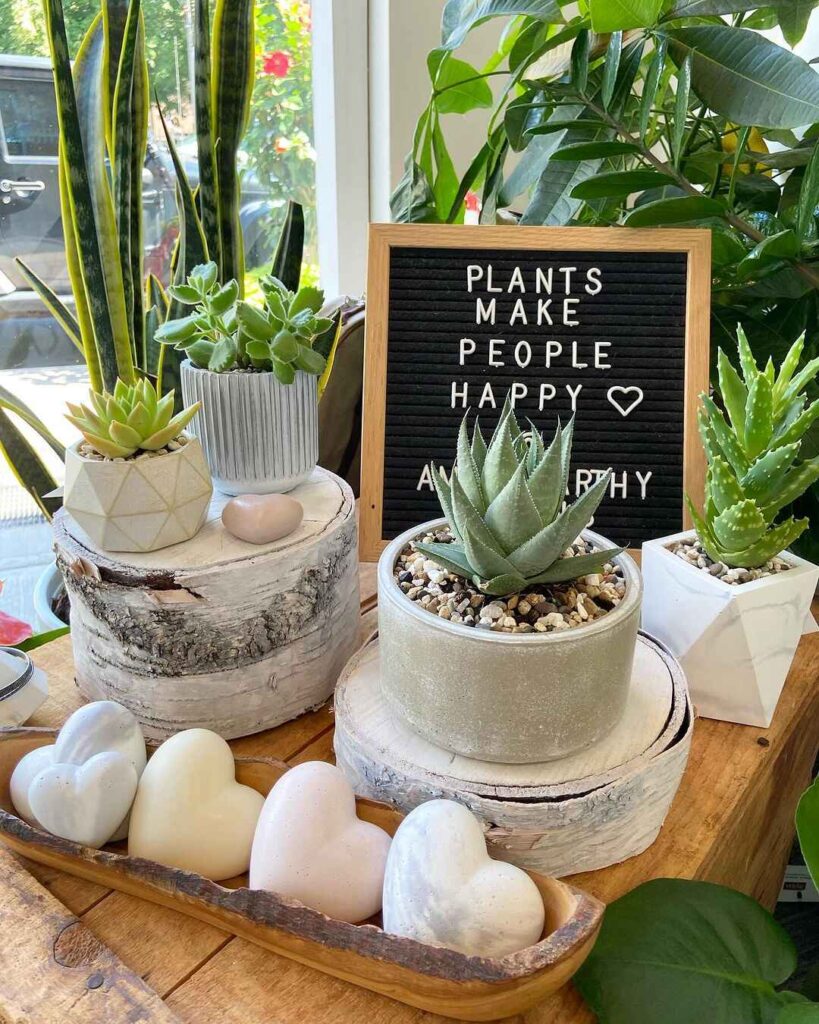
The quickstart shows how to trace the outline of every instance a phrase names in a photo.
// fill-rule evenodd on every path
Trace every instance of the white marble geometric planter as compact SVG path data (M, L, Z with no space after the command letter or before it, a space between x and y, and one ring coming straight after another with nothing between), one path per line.
M213 490L210 475L199 441L190 437L180 448L155 457L142 457L120 461L88 459L79 454L79 442L67 449L64 494L64 506L97 546L109 551L149 552L188 540L195 535L203 524Z
M685 672L693 701L699 716L766 728L770 725L801 635L818 629L809 611L819 575L819 567L788 552L780 556L792 566L788 571L734 586L693 567L668 549L678 540L695 537L692 530L643 543L642 566L644 589L642 628L666 645L679 660Z

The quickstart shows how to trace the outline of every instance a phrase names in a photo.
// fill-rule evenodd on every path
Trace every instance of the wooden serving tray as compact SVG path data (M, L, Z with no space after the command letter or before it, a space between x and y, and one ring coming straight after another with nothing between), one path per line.
M604 906L590 895L557 880L529 872L543 898L546 911L545 937L537 944L500 959L474 957L382 932L378 918L359 926L337 921L292 900L275 894L246 888L247 875L218 884L201 876L128 855L124 844L112 844L98 851L53 836L27 824L15 815L10 795L10 778L17 763L27 751L54 741L57 731L37 728L0 729L0 839L17 853L37 862L182 912L277 953L349 982L427 1011L463 1020L485 1021L521 1014L562 987L584 962L597 938ZM271 759L236 759L236 778L265 796L289 766ZM358 798L358 815L394 834L403 816L385 804Z

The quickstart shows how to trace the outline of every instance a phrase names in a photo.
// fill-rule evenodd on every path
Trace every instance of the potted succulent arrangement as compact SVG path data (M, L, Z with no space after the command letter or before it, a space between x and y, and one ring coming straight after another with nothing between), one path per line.
M813 359L799 371L805 336L794 342L777 373L771 359L762 370L757 366L743 330L737 332L741 375L721 350L718 357L719 385L725 412L704 394L698 422L708 465L703 512L686 496L694 530L644 543L642 563L646 594L642 626L665 643L682 662L699 715L763 727L769 726L802 632L816 627L808 613L819 575L819 567L787 551L808 526L808 519L781 516L819 477L819 458L799 460L804 434L819 415L819 399L808 405L804 389L819 372L819 359Z
M318 378L326 366L326 358L312 345L334 328L334 320L318 315L325 299L322 290L305 285L294 292L275 276L267 275L260 280L263 306L239 299L236 280L219 284L217 264L210 262L195 268L185 283L170 288L173 299L192 308L189 315L160 326L156 339L184 351L188 357L180 367L184 403L202 402L202 409L193 421L193 430L202 443L217 488L229 494L287 492L306 480L318 462Z
M596 742L616 725L624 709L631 676L643 589L636 565L624 551L586 528L610 483L607 473L570 506L563 508L571 459L572 423L558 430L547 448L537 430L522 433L508 399L488 447L477 424L470 442L465 419L459 431L456 461L448 481L440 468L433 475L444 517L399 535L382 553L378 571L382 688L389 706L420 735L449 750L485 760L513 763L541 762L566 756Z
M181 432L198 410L198 403L174 415L174 391L160 397L154 385L143 377L130 387L118 379L113 394L90 391L90 405L69 405L69 420L79 429L84 439L67 448L64 505L98 546L111 551L152 551L192 538L203 524L212 492L209 472L199 442Z

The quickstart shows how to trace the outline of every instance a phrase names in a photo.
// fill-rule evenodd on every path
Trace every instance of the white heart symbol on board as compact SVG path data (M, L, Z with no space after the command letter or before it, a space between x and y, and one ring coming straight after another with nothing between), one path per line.
M642 389L636 386L623 387L621 386L612 386L608 391L606 396L608 400L620 413L623 417L627 417L643 400L644 396ZM624 404L616 395L631 396L631 400Z

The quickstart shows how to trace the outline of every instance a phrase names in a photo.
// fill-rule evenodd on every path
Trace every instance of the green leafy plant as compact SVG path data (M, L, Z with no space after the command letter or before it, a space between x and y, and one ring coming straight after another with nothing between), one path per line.
M562 509L570 467L573 422L562 428L559 424L547 449L539 432L532 426L528 436L521 431L508 398L488 447L477 423L470 442L465 417L459 430L456 461L449 479L440 467L432 474L440 504L455 539L452 543L418 543L417 548L450 571L470 580L485 593L501 596L538 584L562 582L595 572L623 549L615 548L583 555L563 556L594 514L608 486L611 473L606 473L572 505Z
M448 0L444 7L440 43L427 57L431 96L416 125L404 175L392 195L393 220L458 223L463 217L465 195L471 190L481 194L483 222L518 220L521 225L696 226L712 233L712 337L733 354L737 322L742 324L758 362L782 362L791 344L807 330L806 356L819 356L819 75L805 60L756 32L778 25L791 46L802 38L816 4L784 0L770 5L739 0L583 0L577 5L521 0L477 4L467 0ZM473 121L485 110L486 138L463 167L456 167L447 143L455 117L468 113ZM498 43L481 67L464 62L456 52L474 28L495 18ZM817 527L798 540L799 552L819 561L819 483L801 497L796 514L812 514ZM802 456L819 455L819 423L804 436Z
M201 406L199 402L174 416L174 396L172 391L161 398L155 387L149 380L142 378L131 386L117 380L113 394L90 391L90 405L68 403L70 414L66 418L79 429L86 441L97 453L108 459L126 458L140 451L160 451L178 436Z
M319 316L325 294L319 289L308 285L293 293L277 277L265 276L259 281L265 304L261 307L237 298L239 288L234 280L220 287L215 262L194 269L186 284L172 287L169 291L176 301L195 308L188 316L165 324L157 331L157 339L185 351L195 365L216 372L224 372L234 369L255 369L273 372L283 384L292 384L297 370L316 375L322 374L327 364L326 356L312 346L335 328L335 319Z
M772 916L749 897L719 885L682 879L656 879L640 886L607 907L600 936L589 957L573 980L602 1024L700 1024L706 1020L726 1024L816 1024L819 1007L798 993L778 989L796 969L796 951L789 937Z
M803 855L815 885L819 886L819 779L801 795L796 814L796 824L798 837Z
M808 520L790 517L777 524L778 513L801 496L819 477L819 458L797 461L805 434L819 415L819 399L808 405L805 389L819 371L819 357L798 370L804 346L804 336L795 341L777 373L771 358L762 371L758 368L743 330L739 329L738 346L742 375L738 373L721 349L718 357L719 387L728 418L708 395L701 396L699 428L708 463L704 515L699 513L688 495L687 503L701 543L711 558L731 566L758 567L791 545L808 526Z

